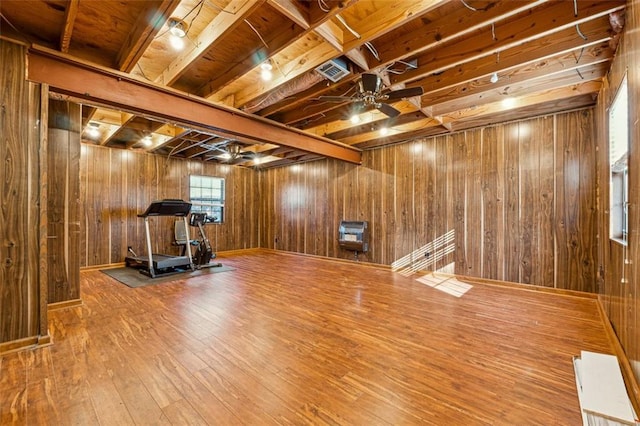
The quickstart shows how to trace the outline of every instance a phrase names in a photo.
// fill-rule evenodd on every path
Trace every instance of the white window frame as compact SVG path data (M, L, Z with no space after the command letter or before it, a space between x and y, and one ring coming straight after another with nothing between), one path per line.
M629 199L628 188L628 166L629 144L629 123L628 116L629 110L627 76L625 75L618 89L609 109L609 153L610 191L609 195L610 239L627 246L628 228L628 203Z
M190 175L189 180L189 195L192 205L191 212L202 212L207 214L207 219L208 223L214 223L219 224L224 222L225 189L225 179L211 176L194 175Z

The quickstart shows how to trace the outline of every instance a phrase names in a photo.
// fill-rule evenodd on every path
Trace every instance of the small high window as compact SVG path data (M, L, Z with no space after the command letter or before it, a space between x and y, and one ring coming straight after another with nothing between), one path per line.
M617 92L609 111L609 158L610 180L610 238L623 244L627 245L628 221L628 154L629 144L628 135L629 131L628 118L628 101L627 80L626 75Z
M225 182L223 178L211 177L206 176L190 175L190 201L192 204L191 212L201 212L207 214L207 222L218 223L224 223L224 217L225 187Z

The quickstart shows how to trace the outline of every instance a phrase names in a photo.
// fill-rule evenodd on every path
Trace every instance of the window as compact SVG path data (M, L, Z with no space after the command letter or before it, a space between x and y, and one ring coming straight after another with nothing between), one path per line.
M610 238L627 245L628 223L628 109L627 80L625 76L617 92L609 111L609 158L610 180Z
M203 176L190 175L190 200L192 204L191 212L201 212L207 214L207 222L222 223L224 220L225 184L224 179L220 178Z

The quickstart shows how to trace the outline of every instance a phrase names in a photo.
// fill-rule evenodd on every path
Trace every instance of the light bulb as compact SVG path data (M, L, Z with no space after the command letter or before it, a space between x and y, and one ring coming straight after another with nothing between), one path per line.
M99 125L96 123L90 123L88 127L87 128L87 132L88 136L92 138L96 138L100 136Z
M517 105L515 104L517 103L515 98L504 98L506 99L502 100L502 106L505 108L512 108Z
M173 34L171 34L170 39L170 43L172 47L176 50L181 50L184 48L185 44L184 39Z
M358 124L360 122L360 118L359 115L355 114L353 114L350 119L351 123L354 124Z
M272 66L269 60L264 61L260 66L261 70L261 76L262 80L267 81L271 80L273 75L271 71L272 70Z
M387 127L381 127L379 131L382 136L383 136L387 135L389 131Z
M490 78L490 82L496 84L494 83L498 82L499 78L497 74L497 73L494 72L491 76Z
M272 76L272 72L269 70L263 69L261 72L261 76L262 80L267 81L271 80L273 75Z
M152 145L152 140L151 136L148 135L143 138L142 137L141 143L142 141L143 146L148 147Z
M186 33L185 23L181 20L175 18L171 18L169 21L169 32L173 35L178 37L181 38L185 37Z

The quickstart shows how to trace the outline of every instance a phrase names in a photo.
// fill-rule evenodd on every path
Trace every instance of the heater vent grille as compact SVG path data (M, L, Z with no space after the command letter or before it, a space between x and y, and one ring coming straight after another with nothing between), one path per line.
M316 68L316 71L324 77L334 82L338 81L350 73L347 67L346 63L338 59L334 59L327 62Z

